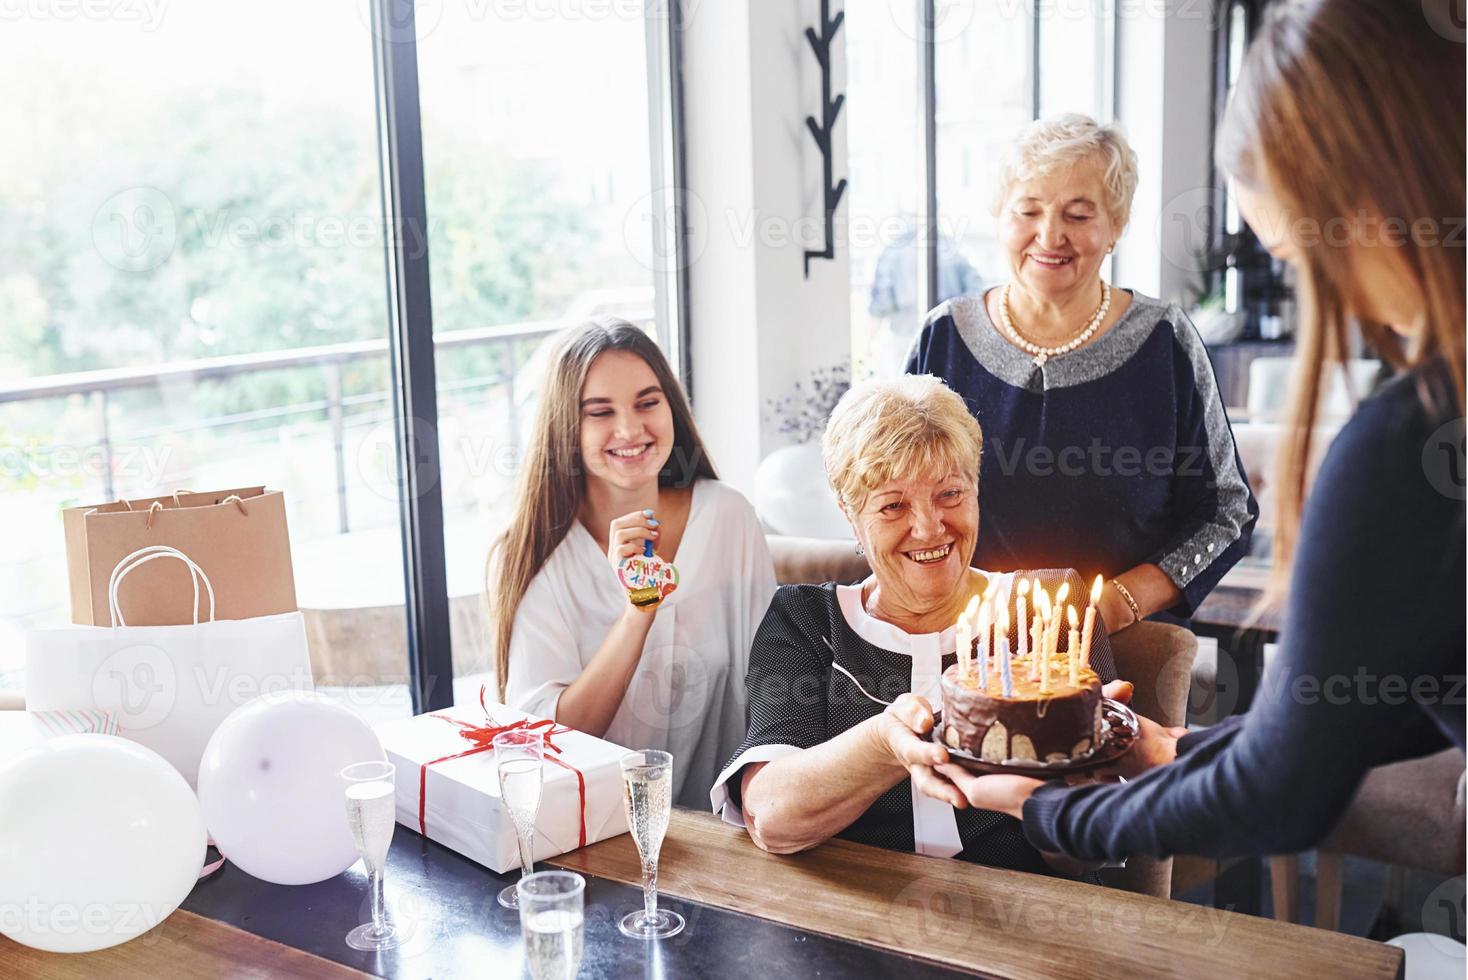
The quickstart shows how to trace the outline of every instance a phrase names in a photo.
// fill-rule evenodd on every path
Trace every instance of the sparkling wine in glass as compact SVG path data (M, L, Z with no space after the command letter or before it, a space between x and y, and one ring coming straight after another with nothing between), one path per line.
M373 921L357 926L347 935L346 942L352 948L365 951L377 951L395 948L408 938L406 930L388 921L384 902L383 881L386 859L395 827L395 768L391 763L374 761L354 764L343 769L341 775L344 781L347 818L356 846L368 872Z
M568 871L555 870L534 873L522 878L516 885L527 968L533 980L569 980L577 975L582 954L584 878Z
M543 732L518 729L499 734L492 740L502 803L512 822L515 831L520 859L522 880L533 873L533 835L541 797L544 745ZM498 894L498 902L506 908L519 908L516 885L509 885Z
M618 923L621 933L636 938L653 939L672 937L684 928L684 919L675 912L657 909L657 882L659 853L667 828L671 810L673 757L669 753L656 750L640 750L623 757L621 761L625 804L629 826L641 857L645 910L628 914Z

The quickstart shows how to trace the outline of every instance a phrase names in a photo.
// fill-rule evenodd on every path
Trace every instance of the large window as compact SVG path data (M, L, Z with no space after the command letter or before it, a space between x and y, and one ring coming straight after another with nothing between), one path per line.
M936 56L937 225L941 233L939 257L939 299L983 289L981 284L1008 279L1008 266L995 237L992 207L1003 152L1021 127L1034 117L1033 23L1030 4L974 3L955 7L967 12L960 29L955 25L948 40L939 28Z
M420 30L418 49L437 359L439 430L448 586L453 611L455 676L472 677L489 670L491 655L482 622L486 549L508 516L525 428L532 420L548 339L558 330L594 317L621 317L666 340L672 326L661 267L667 244L654 236L663 224L667 182L655 182L665 144L659 16L648 22L638 4L540 5L447 6L431 31Z
M1084 113L1104 123L1114 115L1115 49L1115 5L1091 0L1064 0L1038 6L1036 20L1039 59L1038 80L1039 116L1043 118L1066 112Z
M398 245L413 263L425 252L384 232L380 140L417 140L377 120L371 3L241 5L185 4L100 17L29 14L0 31L0 125L17 151L0 159L0 479L7 547L0 559L0 689L23 689L24 630L69 616L59 507L170 492L263 484L285 491L299 604L306 611L316 678L377 718L410 711L398 443L385 254ZM419 5L416 34L436 349L442 498L448 575L462 673L483 669L482 566L516 469L517 430L534 402L534 351L552 329L597 314L624 316L668 342L674 333L665 214L671 192L663 21L622 4L585 5L586 17L551 16L544 5Z
M159 9L159 20L30 17L8 24L0 37L0 125L18 151L0 158L1 269L0 416L7 548L0 565L0 685L18 687L25 627L67 619L67 586L58 506L171 492L264 484L286 492L299 604L312 611L402 599L395 502L370 485L358 464L384 411L388 383L382 230L368 34L352 7L267 1L246 5L174 5ZM402 634L351 650L351 628L322 611L315 623L331 642L312 643L318 676L327 683L381 687L371 706L407 710Z
M848 132L853 359L858 373L898 373L926 312L929 272L936 264L937 301L977 292L1008 277L1008 264L997 241L992 208L1003 153L1020 128L1034 118L1077 110L1104 121L1113 116L1114 12L1109 5L1083 1L1048 4L970 0L903 0L889 4L848 6L845 30L848 59ZM925 125L925 86L931 86L933 111L931 143ZM927 199L929 164L936 180L931 202ZM925 45L931 44L932 73L926 71Z
M848 152L848 236L851 270L852 359L856 375L899 372L921 316L924 191L924 141L922 75L916 5L851 4L842 29L846 42L847 96L844 111Z

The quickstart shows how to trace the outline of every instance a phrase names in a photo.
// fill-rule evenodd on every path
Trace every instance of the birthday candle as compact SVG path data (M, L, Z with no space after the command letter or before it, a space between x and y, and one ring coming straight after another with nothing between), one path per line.
M1035 659L1035 663L1039 665L1039 690L1042 695L1050 693L1051 681L1051 664L1048 658L1044 657L1043 650L1037 652Z
M980 690L986 689L988 681L988 663L990 624L992 613L992 606L986 598L979 607L977 614L979 631L977 657L978 666L977 677Z
M965 608L961 617L961 621L965 629L966 636L961 652L961 657L964 665L963 672L966 679L971 674L973 667L973 639L972 632L977 619L980 600L978 596L974 594Z
M1028 653L1027 633L1028 629L1028 621L1026 597L1030 585L1027 580L1021 579L1016 586L1016 603L1017 618L1016 643L1017 657L1022 660Z
M1051 611L1049 596L1036 580L1033 587L1035 617L1032 628L1032 643L1030 651L1032 658L1032 679L1039 679L1039 666L1045 657L1046 624Z
M995 623L995 640L998 645L1000 661L1001 679L1004 697L1013 697L1013 683L1008 635L1008 614L1007 605L1000 608L998 617Z
M1078 673L1080 641L1077 626L1077 615L1073 605L1067 605L1067 612L1069 624L1068 641L1069 676L1071 687L1077 687L1079 683Z
M1081 656L1086 666L1090 665L1090 652L1096 615L1096 607L1100 597L1102 586L1102 576L1097 574L1090 596L1090 603L1087 607L1084 617L1081 641Z
M957 661L957 673L960 681L967 681L969 674L969 662L972 640L970 633L971 625L967 616L967 608L960 613L955 626L956 633L955 650Z
M1053 605L1053 613L1054 619L1051 625L1051 632L1048 649L1051 656L1055 656L1058 652L1059 633L1062 627L1062 619L1066 601L1069 591L1069 582L1061 584L1056 593Z

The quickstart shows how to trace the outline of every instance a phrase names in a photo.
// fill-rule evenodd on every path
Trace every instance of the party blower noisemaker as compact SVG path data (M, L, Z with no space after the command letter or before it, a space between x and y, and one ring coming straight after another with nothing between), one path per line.
M675 590L679 583L679 574L675 565L656 556L652 539L645 539L643 553L623 558L618 567L618 577L628 592L629 601L636 607L645 608L655 606Z

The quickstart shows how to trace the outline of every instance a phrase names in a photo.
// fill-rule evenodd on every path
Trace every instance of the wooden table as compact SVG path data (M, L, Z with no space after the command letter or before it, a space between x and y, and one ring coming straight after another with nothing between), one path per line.
M1361 938L1059 879L885 850L835 839L801 855L775 856L757 849L745 833L710 814L675 809L661 855L659 888L664 893L986 975L1011 978L1158 977L1399 977L1403 968L1403 951ZM566 855L550 863L591 875L633 884L640 883L640 864L634 841L625 834Z
M312 980L352 980L370 975L186 911L178 911L147 933L122 945L87 954L48 953L24 947L0 935L0 977L57 980L93 980L105 978L229 977L233 980Z
M1364 939L1069 881L890 851L837 840L797 855L777 856L758 850L743 832L709 814L674 809L662 853L660 880L663 903L684 914L689 926L675 938L654 944L621 937L614 922L640 905L640 862L631 836L621 835L549 862L587 875L583 978L815 976L869 980L938 980L966 974L1013 978L1130 977L1401 977L1403 951ZM319 884L291 887L263 883L230 866L198 884L181 909L146 936L107 951L71 956L36 952L0 938L0 977L155 979L163 977L385 977L408 980L521 976L523 947L517 915L498 906L493 896L518 873L497 875L400 826L388 857L387 890L390 907L414 915L412 941L390 954L350 951L341 937L365 915L366 884L359 867Z

